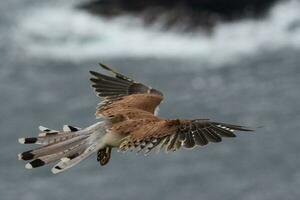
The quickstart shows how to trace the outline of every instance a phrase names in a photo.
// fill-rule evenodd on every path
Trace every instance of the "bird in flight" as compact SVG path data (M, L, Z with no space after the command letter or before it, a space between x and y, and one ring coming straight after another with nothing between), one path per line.
M72 167L91 155L97 152L97 160L102 166L107 164L110 160L112 148L116 148L120 151L134 150L147 154L155 149L156 151L163 150L170 152L176 151L182 147L190 149L196 146L204 146L210 143L216 143L221 142L223 137L235 137L235 131L252 131L254 130L243 126L217 122L206 119L165 119L157 116L156 111L163 98L162 92L135 81L117 72L103 64L99 65L110 73L111 76L92 71L89 72L94 76L90 79L97 95L104 99L98 105L96 111L96 116L100 121L86 128L82 129L68 125L64 125L61 131L52 130L41 126L39 128L40 132L37 137L19 138L19 142L23 144L35 144L40 145L40 147L18 154L19 160L31 161L24 166L28 169L32 169L52 163L57 162L51 170L54 174L59 173Z

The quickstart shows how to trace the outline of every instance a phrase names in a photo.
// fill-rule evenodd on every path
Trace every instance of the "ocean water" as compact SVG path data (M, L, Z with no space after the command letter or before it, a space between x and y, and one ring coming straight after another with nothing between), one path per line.
M218 24L211 36L198 32L183 34L175 30L163 31L159 30L159 23L152 27L144 27L139 20L128 16L112 20L98 18L72 8L80 1L63 1L12 0L0 2L0 74L1 110L0 193L3 200L104 199L198 199L283 200L296 200L300 198L300 132L300 11L300 1L288 1L277 4L263 20L241 20L228 24ZM58 130L65 124L69 124L84 127L96 122L94 115L95 107L99 100L93 93L89 83L89 70L101 70L96 64L100 61L112 66L131 77L163 91L166 97L160 108L160 115L167 118L209 118L214 120L259 127L255 133L240 133L236 139L226 139L221 143L168 154L152 154L147 157L133 153L119 153L114 151L110 163L104 167L100 167L94 155L77 166L59 175L51 174L49 166L29 171L24 168L25 163L17 160L17 153L31 148L17 143L18 137L33 136L38 133L37 127L41 125Z

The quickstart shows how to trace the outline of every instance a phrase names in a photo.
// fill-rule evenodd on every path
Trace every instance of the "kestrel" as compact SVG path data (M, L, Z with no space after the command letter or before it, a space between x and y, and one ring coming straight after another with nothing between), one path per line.
M110 160L112 148L116 148L120 151L134 150L147 154L154 149L158 150L175 151L182 147L190 149L196 146L203 146L209 143L216 143L221 142L223 137L235 137L234 131L253 131L252 129L242 126L216 122L206 119L166 119L156 116L156 110L163 99L163 95L160 91L133 80L100 63L101 67L111 73L111 77L94 71L89 72L94 76L90 79L97 95L104 99L98 105L96 111L96 116L99 120L99 122L83 129L67 125L63 125L63 130L59 131L53 130L40 126L40 134L36 137L24 138L20 138L19 142L23 144L37 144L41 147L28 151L24 152L18 155L20 160L33 160L24 166L28 169L36 168L51 163L58 162L51 170L55 174L63 171L77 164L97 151L97 160L102 165L107 164Z

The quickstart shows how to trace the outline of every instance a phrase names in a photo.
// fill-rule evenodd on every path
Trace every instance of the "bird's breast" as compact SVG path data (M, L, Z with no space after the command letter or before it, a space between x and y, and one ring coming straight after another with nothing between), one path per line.
M102 139L103 143L105 143L107 145L114 147L119 147L120 144L122 140L125 136L126 135L123 135L113 132L110 131L108 132L104 135Z

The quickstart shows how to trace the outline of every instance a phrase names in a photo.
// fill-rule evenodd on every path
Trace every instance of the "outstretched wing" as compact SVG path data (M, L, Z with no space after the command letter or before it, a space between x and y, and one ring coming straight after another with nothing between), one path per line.
M157 148L157 150L164 149L167 151L174 151L178 149L182 146L186 148L192 148L197 145L202 146L206 145L210 142L215 143L221 142L223 137L237 137L234 133L236 131L253 131L252 129L245 127L236 125L214 122L207 119L198 119L194 120L166 120L154 121L150 123L144 124L138 129L125 138L124 139L119 148L123 151L130 149L138 148L138 151L145 150L145 153L149 153L152 149Z
M92 86L99 97L103 97L105 99L97 106L96 116L100 117L103 116L108 116L112 112L107 112L113 108L116 110L121 110L127 108L134 108L153 113L156 107L159 105L163 98L163 96L161 92L131 79L126 76L119 73L106 66L107 65L99 64L102 68L110 72L114 76L108 76L97 72L91 71L90 72L94 77L90 79L93 84Z

